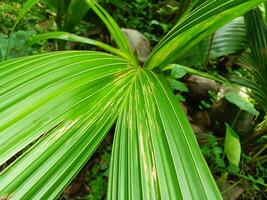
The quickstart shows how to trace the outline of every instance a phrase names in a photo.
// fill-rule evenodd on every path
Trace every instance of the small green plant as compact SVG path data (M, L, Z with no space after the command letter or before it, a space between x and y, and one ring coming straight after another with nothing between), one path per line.
M20 31L13 33L8 39L8 36L0 33L0 60L4 59L5 56L7 52L6 52L8 44L9 41L10 43L10 49L9 54L7 58L8 59L24 56L31 54L33 51L33 49L29 46L27 44L28 40L34 35L34 33L30 31Z

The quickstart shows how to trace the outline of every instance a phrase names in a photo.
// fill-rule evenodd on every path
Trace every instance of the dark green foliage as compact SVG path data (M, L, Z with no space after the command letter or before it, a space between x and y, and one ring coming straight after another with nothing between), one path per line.
M177 21L177 15L179 4L177 1L173 0L131 0L123 1L117 0L121 3L113 3L113 7L115 14L113 16L120 24L123 27L129 28L136 29L145 34L147 38L151 41L152 47L161 39L162 35L166 34L170 29ZM111 0L107 0L106 2L112 2Z
M100 158L91 168L87 173L86 176L86 184L89 189L88 193L90 194L86 197L89 200L99 200L103 199L106 195L107 191L107 183L109 172L109 166L111 157L111 153L112 145L110 144L105 145L107 146L103 146L102 153L103 154L98 157Z
M33 53L33 48L29 47L27 43L28 39L33 36L34 33L30 31L19 31L14 33L13 33L10 38L10 51L8 56L7 59L11 59L14 58L28 55ZM6 54L6 52L8 41L9 40L8 36L0 33L0 60L3 59Z
M43 31L44 30L49 31L55 29L55 26L54 21L55 17L51 10L49 10L47 6L45 4L39 3L34 7L34 8L29 11L23 19L21 23L18 24L17 29L18 30L30 31L34 31L38 33ZM22 1L15 0L8 0L4 1L0 1L0 32L7 35L11 30L16 20L18 11L22 8L21 3L25 1L21 0Z

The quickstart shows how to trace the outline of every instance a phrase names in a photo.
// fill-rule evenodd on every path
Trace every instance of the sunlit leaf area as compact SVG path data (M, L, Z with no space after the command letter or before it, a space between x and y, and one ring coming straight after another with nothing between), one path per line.
M267 200L267 7L267 2L263 0L0 0L0 200L196 200Z

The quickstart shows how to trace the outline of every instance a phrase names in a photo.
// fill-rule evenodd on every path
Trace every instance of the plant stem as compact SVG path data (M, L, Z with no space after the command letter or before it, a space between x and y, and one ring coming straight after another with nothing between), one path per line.
M265 0L264 4L265 10L265 22L267 22L267 2Z
M267 155L263 155L265 156L261 156L259 157L254 159L253 162L257 162L261 161L263 163L267 161Z
M3 60L6 61L8 57L10 52L11 38L15 30L15 28L17 24L16 24L13 26L8 38L8 41L6 49L6 53Z
M259 130L254 131L247 139L242 142L243 144L247 144L251 143L251 141L255 140L255 139L260 137L266 134L267 134L267 126L263 128L262 128Z
M222 191L222 194L227 192L233 188L241 182L240 180L238 181L226 189L227 190Z
M252 158L250 162L251 164L251 162L255 162L255 161L259 155L267 149L267 145L266 145L260 149Z
M242 111L243 110L239 109L238 113L237 113L233 122L231 125L231 129L232 127L233 129L236 124L239 118Z
M205 67L206 70L207 68L207 67L210 57L210 55L213 44L215 34L214 32L211 36L209 43L208 51L207 54L204 65Z
M240 174L233 174L235 175L246 180L250 181L263 186L266 187L267 187L267 184L260 182L256 180Z

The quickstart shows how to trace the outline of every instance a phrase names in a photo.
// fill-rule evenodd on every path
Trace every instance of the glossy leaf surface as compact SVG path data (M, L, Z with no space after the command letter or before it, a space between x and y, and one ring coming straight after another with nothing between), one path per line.
M64 23L63 30L68 31L73 31L73 28L74 30L76 24L81 21L84 16L85 16L89 9L88 5L86 4L85 0L71 0L71 2L69 4L66 14L66 18Z
M205 162L197 143L195 136L183 111L176 99L161 77L149 70L141 70L136 76L135 80L131 85L131 89L124 108L120 114L116 128L115 138L112 155L108 199L130 199L134 200L143 199L168 199L172 200L181 199L221 199L221 196Z
M21 156L0 174L0 195L9 197L13 199L52 199L56 198L83 166L101 142L119 114L113 153L111 179L109 197L115 199L129 194L133 197L175 199L183 197L195 198L201 194L204 198L221 199L220 194L200 151L192 130L180 106L163 80L151 71L129 66L124 59L99 52L59 52L23 58L5 62L0 65L2 87L0 93L3 100L0 105L0 135L1 139L0 148L0 160L2 164L21 151ZM129 135L127 125L132 128L133 140L128 140ZM134 179L124 179L129 176L140 177L140 183ZM126 137L127 145L121 140L116 137ZM118 154L126 159L117 158ZM130 188L125 186L126 181Z
M95 52L84 52L60 52L25 58L2 63L0 67L0 84L2 87L0 89L1 100L0 105L0 164L2 164L19 151L35 140L47 131L67 119L74 119L84 112L83 108L86 104L88 94L93 94L108 83L114 81L115 77L120 75L124 71L129 69L125 60L107 54Z
M240 109L252 114L256 116L260 115L259 114L259 112L255 109L253 104L251 103L246 99L242 97L235 92L228 92L227 94L226 92L225 98L227 101L235 105Z
M236 133L227 123L226 128L225 144L224 147L225 153L230 163L231 164L237 166L238 166L240 161L241 155L241 146L239 137L237 133Z
M246 28L247 32L247 36L249 41L249 46L252 52L243 54L238 63L239 64L247 69L252 74L253 78L249 79L241 78L237 77L233 77L232 80L251 89L254 98L260 105L263 110L267 112L266 100L267 100L267 52L267 28L262 14L259 8L249 11L245 16Z
M105 24L111 35L115 41L120 50L128 56L128 60L133 64L137 64L137 61L134 55L126 38L123 34L119 26L114 19L110 16L108 12L99 5L96 1L97 0L85 0L87 3L92 9L99 17L103 22Z
M246 33L244 18L242 17L238 17L229 23L225 25L212 34L212 35L205 39L195 46L185 54L174 62L181 64L188 66L199 65L207 65L210 59L215 59L219 57L237 53L244 49L247 44L247 40Z
M163 39L156 47L152 52L145 65L146 67L151 68L160 67L158 68L163 68L174 61L178 58L183 55L194 46L207 37L212 33L235 18L243 14L247 11L264 1L260 0L208 0L201 5L186 16L181 19L178 23Z
M88 44L102 49L119 56L127 58L128 57L119 50L111 46L96 40L80 36L71 33L59 31L56 32L49 32L41 34L38 34L29 39L29 45L32 45L41 41L51 39L58 39L67 41L72 42L76 42Z
M77 52L73 51L52 53L4 62L0 65L1 76L0 81L1 88L0 92L2 100L0 107L0 163L2 164L21 151L25 154L0 174L0 195L9 195L14 199L54 199L69 182L79 171L100 143L115 120L120 106L124 98L124 91L128 85L135 69L129 67L124 59L98 52ZM30 144L30 150L24 149Z

